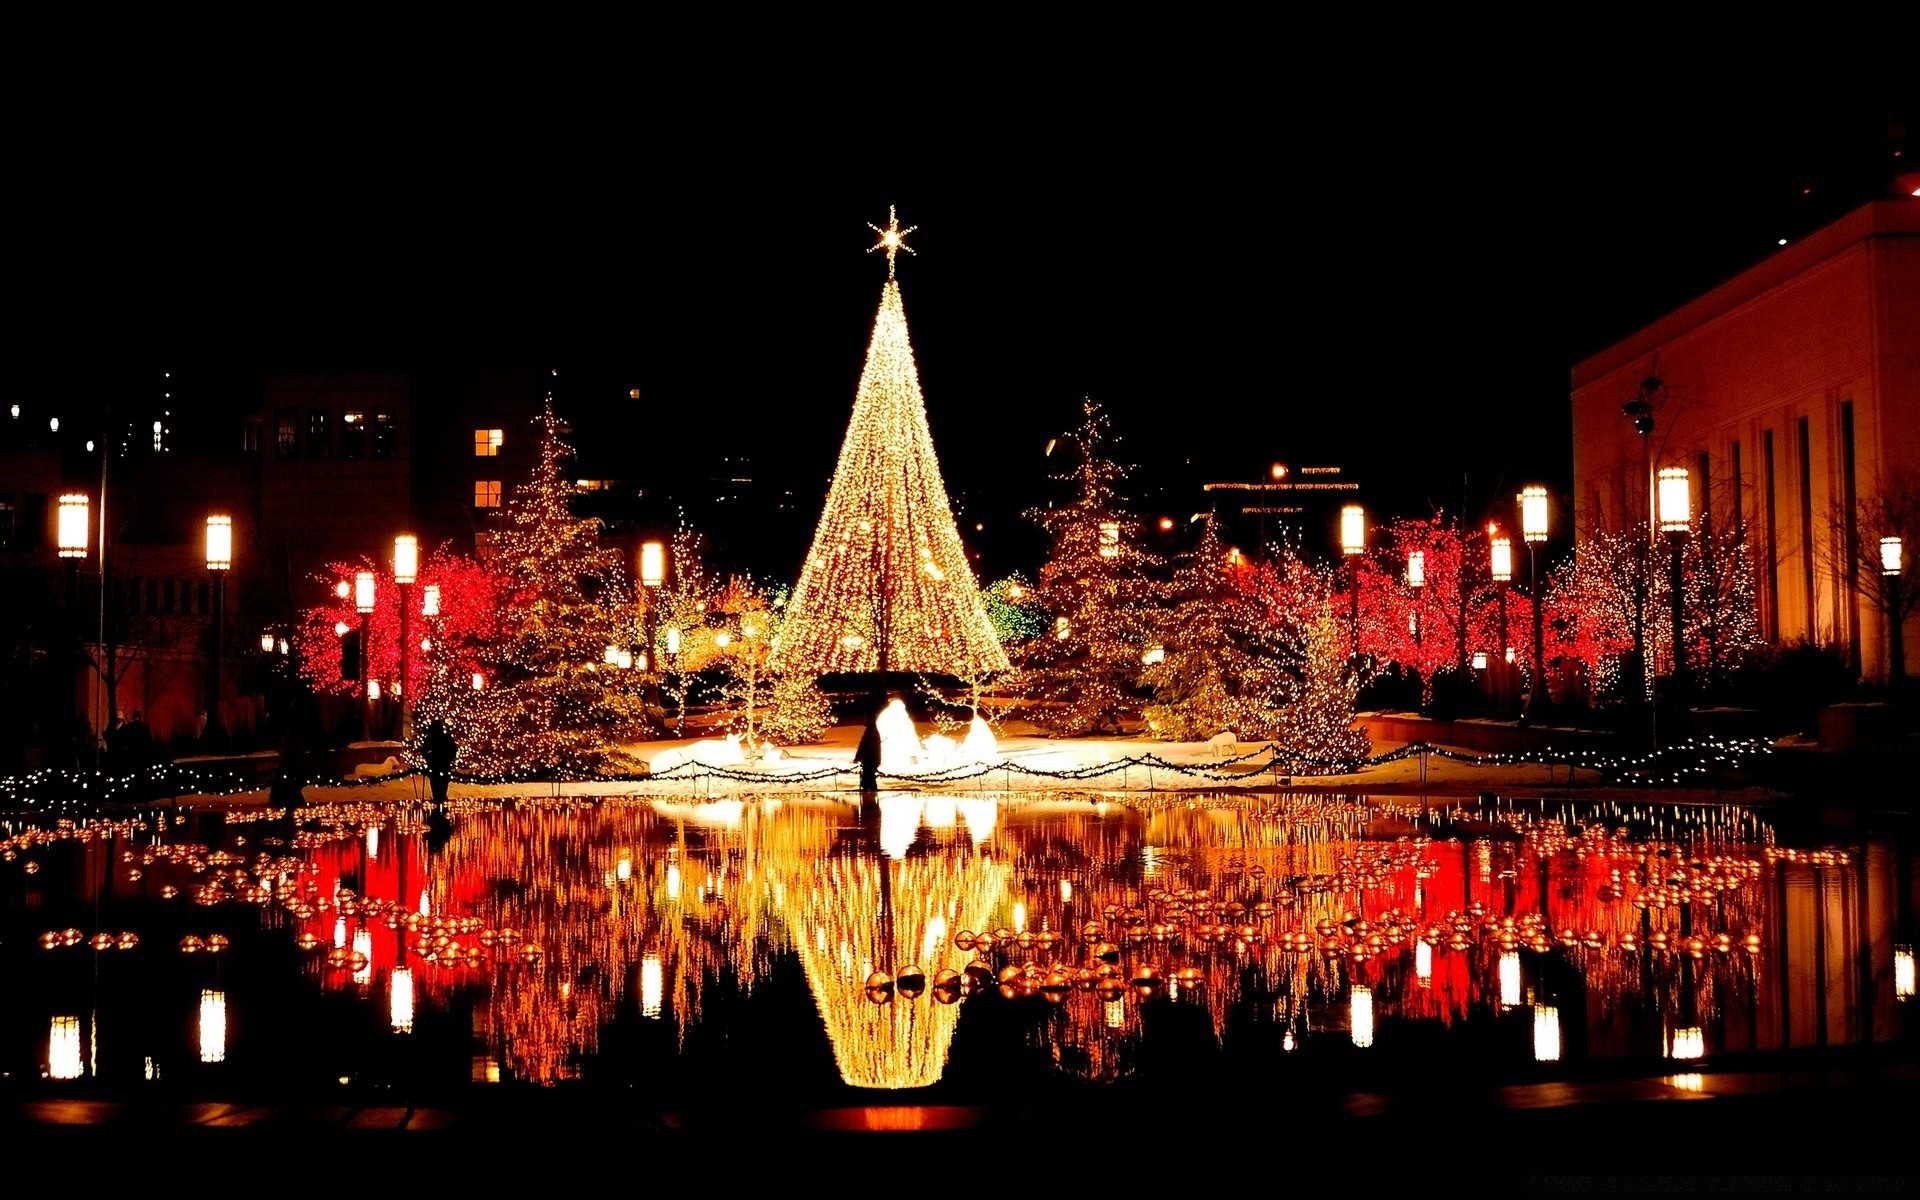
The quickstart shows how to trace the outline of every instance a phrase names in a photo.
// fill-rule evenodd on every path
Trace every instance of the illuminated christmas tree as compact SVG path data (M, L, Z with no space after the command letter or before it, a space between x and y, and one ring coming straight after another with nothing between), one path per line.
M1347 646L1344 632L1330 609L1325 609L1306 629L1299 665L1300 674L1290 702L1281 710L1277 740L1283 753L1298 756L1298 771L1327 770L1345 774L1370 753L1371 740L1366 728L1355 723L1355 707L1360 678L1347 668Z
M1142 694L1138 679L1143 656L1154 637L1158 556L1140 546L1140 521L1127 510L1119 491L1130 469L1109 456L1108 418L1091 399L1085 399L1080 427L1066 436L1062 454L1067 466L1054 477L1073 492L1061 505L1031 509L1028 514L1050 535L1050 555L1038 574L1037 603L1050 615L1051 629L1021 647L1019 670L1007 687L1022 698L1018 714L1056 734L1070 736L1121 731L1123 720L1138 711Z
M1154 696L1142 711L1149 729L1156 737L1179 741L1204 740L1222 731L1231 731L1244 741L1276 737L1281 707L1292 690L1293 679L1282 667L1290 659L1288 639L1296 627L1273 618L1256 585L1261 573L1221 539L1217 520L1209 514L1193 547L1175 556L1166 607L1158 616L1159 635L1142 656L1141 680Z
M874 248L887 252L888 271L852 413L825 506L770 664L778 674L911 673L976 678L1008 669L1007 657L990 624L961 544L931 438L894 265L906 234L892 213Z
M537 458L530 481L513 493L486 559L499 580L501 607L494 637L475 648L478 661L473 688L457 695L448 715L462 744L460 770L470 773L586 775L637 768L620 747L656 733L645 712L645 672L612 667L607 648L628 646L635 640L638 609L620 552L600 544L598 520L573 516L567 504L571 488L560 467L569 453L549 395L538 422Z

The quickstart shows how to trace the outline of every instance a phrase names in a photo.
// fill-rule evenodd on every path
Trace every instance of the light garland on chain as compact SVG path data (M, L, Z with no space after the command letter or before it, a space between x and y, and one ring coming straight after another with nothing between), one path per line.
M930 433L894 265L905 232L892 215L877 248L887 249L889 268L848 427L822 515L770 661L773 672L818 675L830 673L919 672L974 679L1008 670L1008 659L994 631L959 537Z
M1709 780L1717 771L1738 769L1772 751L1770 743L1758 740L1695 738L1661 750L1632 755L1605 755L1590 751L1544 751L1474 755L1422 742L1360 759L1316 759L1287 752L1270 743L1207 768L1178 763L1149 754L1054 771L1007 762L966 764L922 773L878 773L881 779L920 784L965 783L1002 773L1011 789L1016 778L1081 782L1146 770L1151 791L1153 772L1240 786L1258 786L1257 776L1350 775L1421 754L1475 766L1558 765L1615 776L1646 771L1636 782L1654 787ZM10 812L69 818L88 816L107 809L193 795L220 797L266 790L270 786L230 770L205 771L162 764L128 776L48 768L0 781L0 806ZM550 769L528 772L453 772L453 783L482 786L543 785L590 782L614 786L669 782L723 781L765 785L768 774L688 761L668 771L606 774ZM296 785L301 788L357 789L425 775L420 767L410 766L387 775L355 779L312 775ZM849 787L858 775L852 764L777 776L782 785L828 783Z

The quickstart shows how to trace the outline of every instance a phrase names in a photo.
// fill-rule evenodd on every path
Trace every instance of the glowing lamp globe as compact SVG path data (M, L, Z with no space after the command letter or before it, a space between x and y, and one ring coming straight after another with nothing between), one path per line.
M1510 538L1502 536L1491 539L1491 572L1493 580L1497 582L1509 582L1512 577L1512 547Z
M1690 491L1688 470L1681 467L1661 468L1658 474L1658 516L1660 531L1667 533L1684 533L1690 524Z
M1548 499L1546 487L1534 485L1523 488L1519 496L1521 507L1523 539L1529 543L1538 543L1546 540L1548 533Z
M1342 554L1353 555L1361 553L1365 547L1365 509L1358 505L1346 505L1341 511L1340 534Z
M1882 573L1887 576L1898 576L1902 569L1902 540L1898 535L1880 538L1880 558Z
M1413 550L1408 552L1407 569L1407 581L1409 585L1416 588L1423 587L1425 582L1425 556L1423 550Z
M59 558L82 558L87 554L90 528L89 517L89 497L85 494L63 494L59 499L57 535Z
M214 571L223 571L231 569L233 548L232 523L230 516L210 516L206 519L205 558L207 569Z
M410 585L415 582L418 566L418 550L417 539L411 535L400 535L395 538L393 565L393 573L396 584L403 585Z
M375 574L369 570L356 573L354 584L355 609L362 614L371 613L375 607Z

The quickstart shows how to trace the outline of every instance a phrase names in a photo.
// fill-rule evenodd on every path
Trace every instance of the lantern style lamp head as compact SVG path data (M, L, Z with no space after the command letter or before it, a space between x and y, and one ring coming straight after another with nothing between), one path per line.
M1686 533L1690 520L1690 492L1688 470L1682 467L1661 468L1658 474L1658 518L1661 531L1670 534Z
M1888 576L1898 576L1902 569L1902 540L1898 535L1880 538L1880 558L1882 574Z
M231 568L233 547L231 518L227 516L209 516L206 520L205 553L206 565L210 571L225 571Z
M369 570L356 573L354 585L355 609L362 614L371 613L375 607L375 574Z
M57 534L58 554L60 558L84 558L88 550L90 528L89 519L89 496L83 493L69 493L59 497Z
M1343 555L1353 556L1362 553L1365 547L1365 512L1363 507L1358 505L1348 505L1343 507L1341 512L1340 533L1341 548Z
M423 590L423 615L430 617L435 617L440 615L441 592L439 584L426 584Z
M1523 539L1530 544L1544 542L1548 534L1548 500L1546 487L1537 485L1525 487L1520 494Z
M393 565L393 572L396 584L403 585L412 585L417 577L418 559L417 539L412 535L400 535L395 538Z
M658 588L664 584L666 576L666 554L664 544L658 541L649 541L640 546L640 576L642 584L649 589Z
M1416 588L1424 587L1424 560L1425 556L1423 550L1413 550L1408 553L1407 570L1407 580L1409 585Z
M1511 540L1503 536L1492 538L1491 547L1491 570L1493 581L1505 583L1512 579L1512 553Z

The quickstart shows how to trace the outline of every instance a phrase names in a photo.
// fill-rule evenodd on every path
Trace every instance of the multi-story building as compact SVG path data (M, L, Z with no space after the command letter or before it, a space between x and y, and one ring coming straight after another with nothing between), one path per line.
M1863 680L1887 679L1891 644L1878 564L1880 531L1871 516L1882 501L1920 503L1920 205L1910 176L1892 193L1803 238L1577 365L1571 375L1575 540L1626 530L1651 530L1658 473L1685 469L1693 516L1706 529L1741 530L1752 557L1762 631L1774 644L1813 642L1844 654ZM1902 640L1909 660L1917 639L1909 628ZM1908 563L1920 547L1907 544Z
M0 768L76 759L68 729L82 716L95 732L137 712L158 741L184 749L195 744L209 721L244 744L267 718L264 681L297 614L322 599L338 566L388 567L396 535L414 534L422 552L485 553L489 528L534 466L535 424L547 395L557 393L556 412L573 423L578 508L601 518L609 541L625 547L672 531L663 496L643 493L636 410L610 395L566 392L554 372L531 369L473 369L377 373L316 372L265 376L216 400L155 393L150 413L128 402L112 417L96 407L37 404L4 413L7 437L0 440L0 575L6 578L4 710L0 712ZM59 554L61 495L86 497L86 551L71 558ZM206 524L213 515L230 520L232 565L220 570L207 562ZM191 436L176 436L168 405L194 404ZM596 372L587 386L606 391L610 379Z

